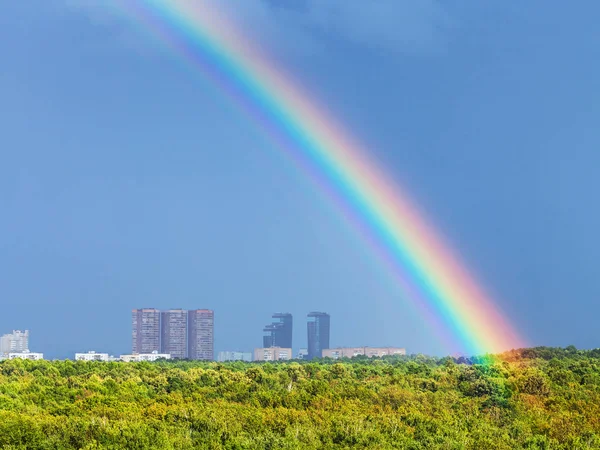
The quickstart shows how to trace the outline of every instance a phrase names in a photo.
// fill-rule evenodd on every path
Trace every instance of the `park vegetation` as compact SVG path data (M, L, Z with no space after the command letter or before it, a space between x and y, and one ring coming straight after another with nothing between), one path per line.
M569 449L600 448L600 350L583 351L570 347L565 349L543 348L516 350L498 357L466 358L434 358L415 356L333 361L270 363L204 363L188 361L163 361L152 363L45 361L0 361L0 448L7 449L322 449L354 448L375 449Z

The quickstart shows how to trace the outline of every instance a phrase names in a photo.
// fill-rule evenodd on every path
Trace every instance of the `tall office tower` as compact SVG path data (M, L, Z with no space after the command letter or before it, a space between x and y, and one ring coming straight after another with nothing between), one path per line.
M198 360L214 360L214 312L211 310L202 309L200 310L192 310L188 311L188 358Z
M329 349L330 331L330 318L329 314L321 312L312 312L308 314L307 330L308 338L308 359L318 358L322 357L322 349Z
M29 330L22 331L14 329L12 333L3 335L0 339L0 355L5 354L11 353L24 352L29 349Z
M153 351L160 352L160 311L152 308L134 309L132 312L132 349L133 353L152 353Z
M161 353L166 354L170 354L172 358L176 358L183 359L187 358L188 346L188 310L175 309L161 312Z
M273 347L292 348L292 341L293 319L292 315L289 313L273 313L272 318L278 320L264 327L263 331L267 333L263 338L263 347L266 348Z

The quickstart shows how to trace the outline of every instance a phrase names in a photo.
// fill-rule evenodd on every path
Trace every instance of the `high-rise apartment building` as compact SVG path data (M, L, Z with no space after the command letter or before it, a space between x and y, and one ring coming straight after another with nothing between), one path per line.
M180 308L161 312L161 353L166 354L170 354L172 358L186 359L188 355L188 311Z
M329 314L321 312L312 312L308 314L307 330L308 344L308 352L307 359L322 358L322 351L329 348L330 334L330 318Z
M214 360L214 312L211 310L201 309L199 310L192 310L188 311L188 358L198 360Z
M11 353L24 352L29 349L29 330L22 331L18 330L13 330L13 332L9 334L6 334L0 337L0 355L3 355Z
M152 308L147 308L143 309L134 309L132 312L132 351L134 354L139 353L145 353L160 352L160 311Z
M278 320L270 324L265 326L263 330L266 334L263 338L263 348L273 347L292 348L293 317L290 313L274 313L271 318Z

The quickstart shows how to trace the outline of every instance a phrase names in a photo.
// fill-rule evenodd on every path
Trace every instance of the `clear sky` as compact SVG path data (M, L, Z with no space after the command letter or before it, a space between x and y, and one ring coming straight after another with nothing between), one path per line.
M130 351L130 310L137 307L215 309L215 350L249 350L262 344L262 328L276 310L295 314L294 347L306 346L306 314L312 310L328 311L332 317L331 345L405 346L409 352L440 353L443 348L364 243L323 194L246 115L198 71L192 70L165 46L109 6L114 0L36 0L3 2L0 27L0 334L15 329L31 329L31 348L56 358L91 349L119 354ZM589 348L600 346L597 319L600 309L600 207L600 53L599 2L591 1L480 2L301 0L231 0L226 8L241 28L357 136L422 207L530 345L570 345Z

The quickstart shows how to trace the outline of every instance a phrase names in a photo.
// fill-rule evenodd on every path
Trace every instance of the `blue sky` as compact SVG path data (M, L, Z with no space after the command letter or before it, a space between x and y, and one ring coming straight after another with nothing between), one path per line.
M441 353L444 349L363 242L328 200L228 98L150 35L103 2L92 0L7 2L0 17L0 218L0 333L16 328L31 329L31 347L58 358L87 348L118 353L130 351L130 310L135 307L214 308L216 316L216 350L250 349L261 344L261 330L273 311L289 311L295 316L295 347L306 346L306 312L323 309L332 315L332 345L398 345L414 352ZM567 6L559 1L503 2L453 2L381 0L377 2L240 0L226 6L234 21L350 129L410 192L531 345L597 347L599 229L600 107L600 31L595 22L600 6L590 0Z

